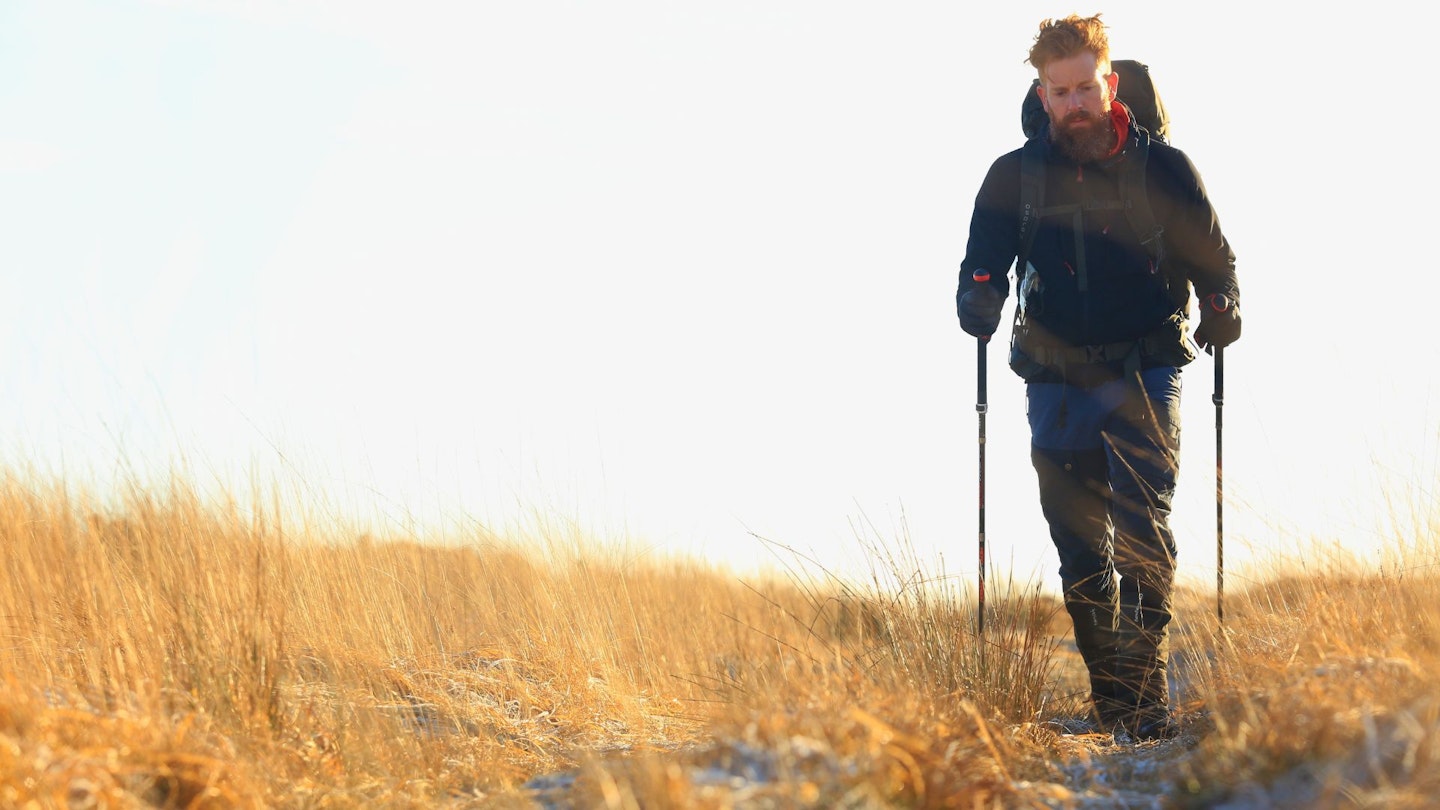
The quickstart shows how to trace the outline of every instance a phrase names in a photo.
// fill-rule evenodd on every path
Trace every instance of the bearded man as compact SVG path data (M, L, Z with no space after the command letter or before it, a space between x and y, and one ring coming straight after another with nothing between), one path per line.
M1112 68L1107 33L1098 15L1043 21L1027 57L1038 73L1036 93L1048 118L1026 145L994 161L976 197L956 300L960 323L968 334L987 340L996 330L1011 286L1006 272L1014 263L1018 288L1009 364L1026 383L1032 462L1039 482L1039 501L1058 555L1064 602L1089 674L1094 721L1117 736L1143 740L1174 736L1179 726L1169 707L1168 640L1177 549L1169 521L1178 472L1181 371L1203 349L1227 347L1241 336L1235 258L1196 169L1187 156L1138 124L1129 108L1117 99L1119 76ZM1043 182L1035 195L1022 194L1027 165L1043 167ZM1199 327L1190 335L1192 291L1198 304Z

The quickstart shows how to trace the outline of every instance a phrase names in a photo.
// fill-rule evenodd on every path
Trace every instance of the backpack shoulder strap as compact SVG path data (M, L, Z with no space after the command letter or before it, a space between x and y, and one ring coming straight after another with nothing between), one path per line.
M1023 276L1035 239L1040 219L1050 216L1075 214L1085 207L1081 202L1051 206L1046 205L1047 160L1045 135L1040 134L1028 139L1021 150L1021 162L1019 228L1019 246L1016 263L1017 274Z
M1127 158L1121 173L1121 193L1125 208L1125 213L1149 257L1152 273L1160 274L1172 296L1176 296L1169 279L1165 256L1163 227L1159 225L1150 206L1146 186L1147 168L1151 138L1141 129L1135 152Z
M1047 165L1048 161L1046 137L1043 133L1028 139L1021 150L1021 199L1019 217L1019 248L1017 252L1016 267L1017 277L1023 278L1038 229L1039 222L1042 218L1060 215L1078 216L1087 206L1081 202L1046 206Z
M1022 277L1033 245L1045 199L1045 158L1042 144L1038 138L1032 137L1027 140L1021 151L1021 171L1020 184L1021 202L1019 216L1019 249L1017 253L1016 267L1017 275Z

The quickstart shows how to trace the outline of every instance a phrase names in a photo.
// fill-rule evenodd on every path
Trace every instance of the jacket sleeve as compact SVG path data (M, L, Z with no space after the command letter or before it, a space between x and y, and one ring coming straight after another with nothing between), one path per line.
M956 301L974 286L973 273L979 269L988 270L992 279L988 282L1005 297L1009 291L1008 273L1018 253L1020 165L1019 155L1018 151L1002 156L992 164L976 196L965 255L961 263Z
M1174 205L1169 222L1165 223L1165 248L1168 261L1178 262L1184 278L1190 282L1197 297L1203 299L1215 293L1223 293L1233 301L1239 301L1239 290L1233 249L1221 230L1218 217L1196 168L1185 153L1174 150L1172 161L1167 161L1165 185L1174 195Z

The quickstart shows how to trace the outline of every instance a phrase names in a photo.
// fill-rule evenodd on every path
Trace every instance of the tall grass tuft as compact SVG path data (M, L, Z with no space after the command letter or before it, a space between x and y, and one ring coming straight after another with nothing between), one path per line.
M945 695L976 704L998 721L1010 723L1035 722L1045 708L1058 636L1068 626L1060 602L1037 587L1023 587L1012 579L990 583L982 635L978 590L972 591L970 580L929 572L917 554L903 520L896 538L888 538L867 521L857 538L871 566L868 583L852 583L828 571L823 562L776 543L777 557L786 561L790 583L806 598L806 614L792 617L818 638L845 641L851 656L843 664L886 681L883 685L891 689L921 686L930 694Z

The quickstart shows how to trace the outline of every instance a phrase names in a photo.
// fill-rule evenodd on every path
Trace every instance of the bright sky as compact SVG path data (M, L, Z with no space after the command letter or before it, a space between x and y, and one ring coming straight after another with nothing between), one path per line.
M302 0L0 1L0 452L11 471L39 470L105 486L174 467L243 495L253 479L293 482L308 498L383 531L447 532L456 523L503 529L542 515L596 536L748 566L769 556L751 532L814 554L838 572L859 571L857 533L896 549L904 530L925 568L972 578L976 563L975 345L956 326L952 298L974 192L991 161L1021 143L1018 109L1032 72L1022 61L1040 18L1104 10L1115 55L1149 62L1173 117L1173 140L1197 162L1239 257L1247 334L1226 358L1227 561L1280 552L1317 536L1362 548L1377 517L1435 503L1438 396L1427 302L1437 285L1424 244L1436 179L1419 143L1428 46L1395 6L1340 17L1261 11L1257 4L1117 2L1096 9L1021 3L685 2L306 2ZM991 349L988 528L992 558L1022 579L1053 584L1055 560L1036 505L1020 383ZM1185 575L1214 578L1212 365L1207 357L1188 370L1182 488L1175 515Z

